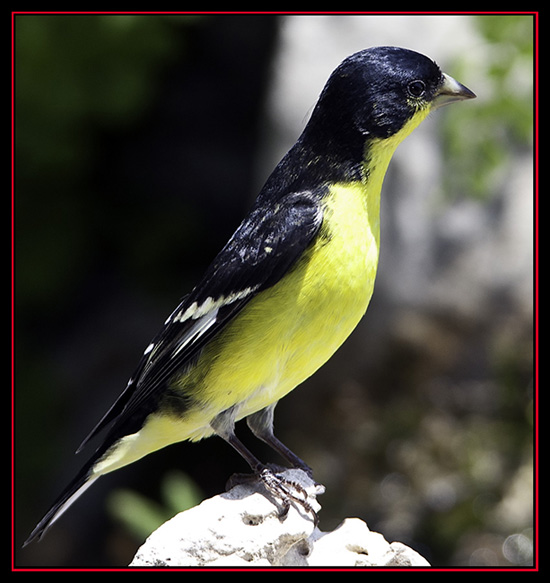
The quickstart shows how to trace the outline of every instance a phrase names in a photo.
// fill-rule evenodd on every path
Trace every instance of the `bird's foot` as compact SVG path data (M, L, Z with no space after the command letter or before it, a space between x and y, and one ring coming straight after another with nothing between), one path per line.
M279 473L286 469L279 466L271 465L267 466L262 466L257 473L251 474L235 474L231 476L226 485L227 490L239 484L250 483L259 480L270 495L278 501L281 507L279 514L281 520L285 519L292 503L299 506L308 514L312 516L316 527L318 523L318 517L314 509L308 501L308 493L302 485L295 481L286 478Z
M264 486L272 496L280 500L282 508L279 517L283 520L288 513L292 502L303 508L305 512L313 517L315 527L318 523L318 518L316 513L308 501L308 495L306 490L297 482L290 480L276 473L271 468L266 467L257 475Z

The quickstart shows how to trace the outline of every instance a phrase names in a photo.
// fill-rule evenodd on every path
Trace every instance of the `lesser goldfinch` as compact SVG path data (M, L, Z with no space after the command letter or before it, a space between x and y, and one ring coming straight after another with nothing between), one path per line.
M372 295L379 254L379 218L380 194L387 167L398 144L436 108L443 104L475 97L474 93L447 75L429 57L397 47L374 47L355 53L343 61L330 76L300 137L268 178L253 207L196 286L175 309L146 349L126 388L78 449L104 429L107 434L99 447L32 532L26 543L41 537L49 526L99 477L170 444L185 440L196 441L216 433L234 447L271 491L280 492L283 499L292 489L275 470L259 461L234 434L235 423L245 417L253 433L280 453L290 465L312 473L309 467L273 435L273 416L275 403L311 375L333 355L363 317Z

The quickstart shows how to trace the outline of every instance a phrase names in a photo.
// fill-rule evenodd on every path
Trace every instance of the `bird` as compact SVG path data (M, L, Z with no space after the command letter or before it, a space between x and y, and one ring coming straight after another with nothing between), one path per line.
M235 423L245 418L253 434L273 449L291 466L312 474L312 469L274 435L273 424L275 404L319 369L351 334L367 310L374 288L380 248L380 200L383 181L395 148L433 111L443 105L477 96L469 89L445 73L431 58L412 50L393 46L375 46L358 51L344 59L329 77L299 138L270 174L247 215L195 285L171 313L144 352L126 387L78 448L79 453L89 441L103 433L103 440L30 534L24 545L40 538L80 495L100 477L173 443L199 440L217 434L245 458L254 476L287 505L292 501L308 505L298 485L288 482L273 465L263 463L236 437Z

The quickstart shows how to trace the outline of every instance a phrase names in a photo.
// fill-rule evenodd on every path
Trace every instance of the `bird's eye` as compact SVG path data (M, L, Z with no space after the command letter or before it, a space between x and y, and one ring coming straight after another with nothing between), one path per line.
M408 87L409 94L413 97L417 98L421 97L424 93L426 89L425 83L421 80L416 80L409 83L407 89Z

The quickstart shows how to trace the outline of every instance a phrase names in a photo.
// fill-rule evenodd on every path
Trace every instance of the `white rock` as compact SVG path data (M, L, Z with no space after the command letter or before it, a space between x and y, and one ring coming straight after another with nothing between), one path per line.
M199 505L177 515L155 531L138 551L130 566L152 566L163 567L176 566L259 567L282 566L300 567L313 566L429 566L428 562L414 551L400 543L388 543L381 534L371 532L363 521L356 518L345 519L333 532L322 532L314 524L313 516L300 505L292 503L285 518L280 516L281 507L270 497L266 496L262 485L256 482L244 485L238 485L228 492L204 501ZM308 504L317 512L321 509L315 497L324 491L323 487L314 483L305 473L298 470L287 470L282 473L286 479L299 483L308 493Z

